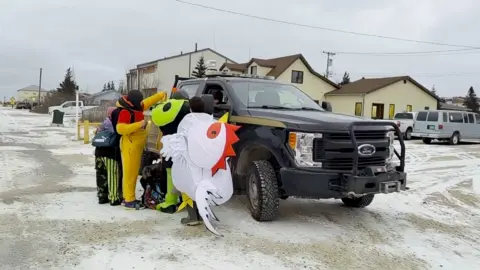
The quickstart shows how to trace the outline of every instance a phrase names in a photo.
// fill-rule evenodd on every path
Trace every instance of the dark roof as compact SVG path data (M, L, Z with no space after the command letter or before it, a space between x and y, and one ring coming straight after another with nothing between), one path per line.
M377 90L381 89L398 82L404 80L410 81L413 84L429 95L438 100L441 99L409 76L398 76L396 77L374 78L367 79L363 78L345 85L341 86L341 88L327 93L324 95L347 95L364 94L368 94Z
M339 88L339 86L325 77L315 71L306 60L302 54L296 54L294 55L286 56L277 58L269 59L252 58L248 63L238 64L225 63L220 67L220 71L225 67L233 71L247 72L247 68L254 62L258 65L262 67L267 67L272 69L266 76L272 76L276 78L288 69L296 60L300 59L311 73L334 87Z
M118 93L119 97L120 96L122 95L116 90L105 90L107 91L102 91L95 93L91 95L90 94L90 98L96 98L100 96L107 95L105 94L114 93L112 92Z
M39 86L35 85L32 85L25 87L18 90L17 91L17 92L22 91L37 91L39 90ZM47 90L43 89L41 89L41 92L48 92Z
M168 57L166 57L152 61L144 63L137 65L137 68L142 67L146 67L150 65L156 64L157 62L171 59L180 57L187 56L192 54L206 51L210 51L222 57L231 62L236 63L238 63L229 58L209 48L205 48L205 49L198 50L190 52L180 54Z
M463 107L456 105L452 104L440 103L440 110L446 110L463 111L470 111L472 110L465 107Z

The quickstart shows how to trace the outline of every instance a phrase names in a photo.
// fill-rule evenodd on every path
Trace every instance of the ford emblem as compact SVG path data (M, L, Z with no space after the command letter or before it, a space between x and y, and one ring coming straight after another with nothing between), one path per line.
M358 154L362 156L372 156L376 151L376 147L370 144L363 144L358 147Z

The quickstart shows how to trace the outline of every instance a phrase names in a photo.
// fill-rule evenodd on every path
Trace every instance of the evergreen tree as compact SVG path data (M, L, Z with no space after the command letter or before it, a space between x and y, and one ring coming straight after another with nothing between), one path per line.
M108 85L104 84L102 91L107 91L107 86Z
M431 94L432 92L435 96L436 94L436 89L434 85L433 85L431 90Z
M345 85L350 83L350 79L349 74L348 72L345 72L343 76L342 81L338 84L341 85Z
M77 85L72 76L72 73L70 68L68 68L65 75L64 80L65 81L62 81L57 89L57 93L58 91L59 93L71 96L74 96L76 91L79 89L78 85Z
M205 64L203 56L201 56L195 67L193 73L192 71L192 76L198 78L200 78L205 77L207 68Z
M464 104L466 107L474 112L479 112L480 105L478 101L478 99L474 90L473 86L471 86L468 91L468 93L466 97L465 98Z
M106 91L111 90L111 85L109 81L107 84L106 90L108 90Z
M112 82L110 83L111 89L109 90L115 90L115 86L114 81L110 81Z

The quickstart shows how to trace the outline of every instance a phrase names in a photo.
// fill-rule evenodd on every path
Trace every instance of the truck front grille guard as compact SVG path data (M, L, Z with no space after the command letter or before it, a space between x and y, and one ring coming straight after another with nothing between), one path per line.
M349 134L354 148L353 151L353 160L352 175L357 175L359 158L358 148L357 141L354 131L355 131L355 127L362 126L389 126L393 127L396 136L397 136L401 146L401 151L400 155L394 147L394 152L397 157L400 161L400 165L397 169L403 173L405 166L405 144L401 133L398 127L395 123L391 122L383 121L373 121L371 122L355 122L351 123L348 127Z

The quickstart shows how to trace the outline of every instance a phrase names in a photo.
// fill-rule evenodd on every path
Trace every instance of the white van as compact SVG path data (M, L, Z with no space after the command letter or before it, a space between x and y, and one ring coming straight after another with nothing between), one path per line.
M430 111L418 111L414 124L412 137L418 137L422 138L423 142L429 145L434 138L440 141L448 141L450 144L455 145L459 143L463 139L473 139L477 140L480 139L480 115L476 113L456 111L436 110Z

